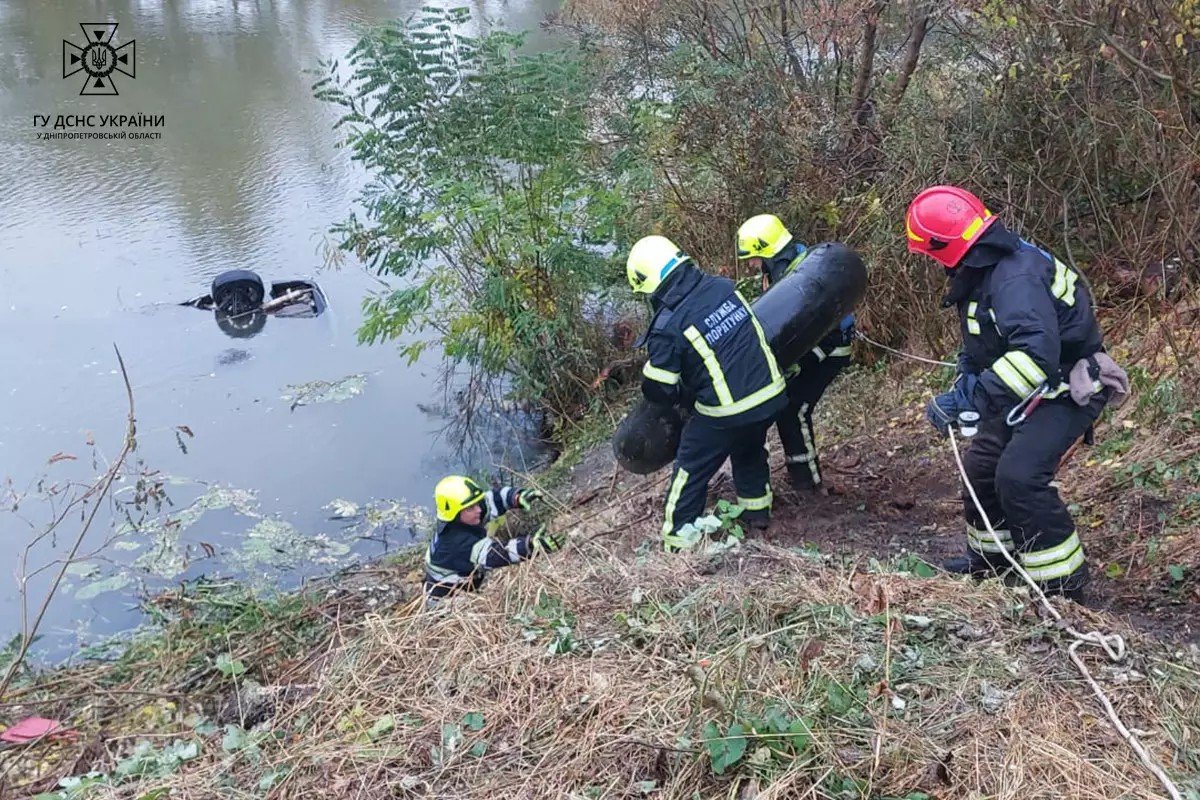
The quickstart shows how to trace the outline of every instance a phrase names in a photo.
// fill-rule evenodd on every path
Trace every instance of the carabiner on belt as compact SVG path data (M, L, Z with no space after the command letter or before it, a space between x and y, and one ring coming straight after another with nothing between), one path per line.
M1048 385L1043 382L1022 399L1009 413L1006 418L1007 426L1012 427L1020 424L1035 410L1042 400L1048 389Z

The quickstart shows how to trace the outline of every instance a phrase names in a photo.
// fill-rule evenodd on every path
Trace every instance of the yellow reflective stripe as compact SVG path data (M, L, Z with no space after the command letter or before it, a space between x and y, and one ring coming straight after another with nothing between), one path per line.
M482 566L487 553L493 542L492 538L484 537L477 542L472 548L471 553L471 562L479 566Z
M824 360L828 356L822 348L818 346L814 348L811 352L817 356L819 362Z
M1068 557L1077 549L1081 548L1081 543L1075 531L1068 538L1059 544L1043 550L1031 551L1023 554L1022 561L1025 566L1042 566L1060 561Z
M1004 354L1002 358L1007 360L1012 366L1018 370L1027 381L1035 386L1045 383L1047 379L1046 373L1039 367L1028 354L1019 350L1012 350Z
M749 305L739 291L735 293L739 300L749 313L751 321L758 337L761 349L768 364L769 369L773 382L778 381L781 376L774 354L767 341L762 328L760 324Z
M782 376L778 376L772 383L736 402L727 405L711 406L696 402L694 406L697 412L710 417L723 417L732 416L757 407L778 395L786 388L786 384Z
M1080 546L1067 559L1044 566L1025 566L1025 571L1036 581L1042 582L1055 579L1066 578L1079 569L1085 562L1085 554Z
M1051 293L1058 299L1069 306L1073 306L1075 301L1075 287L1078 275L1060 260L1054 258L1055 274L1051 289Z
M968 537L981 541L992 542L992 535L986 530L976 528L968 523L967 530ZM1011 531L1007 529L995 529L996 534L1003 543L1012 543Z
M661 532L665 540L671 536L674 528L674 513L680 495L689 477L689 473L684 468L678 468L669 491L664 512L664 520Z
M915 233L911 227L911 219L906 216L906 235L908 239L918 242L924 242L925 240L920 236Z
M723 407L734 403L733 398L718 360L714 352L708 345L695 326L689 326L684 332L685 336L701 357L708 372L719 402Z
M428 549L425 560L426 564L426 575L436 581L457 581L462 580L462 576L453 570L436 565L432 562L431 553Z
M985 530L980 530L968 524L967 529L968 546L977 552L998 554L1012 549L1011 531L997 528L996 533L1002 545L998 546L990 534Z
M969 334L978 335L982 332L976 317L978 306L978 302L972 301L968 304L967 313L967 326Z
M739 495L736 502L746 510L753 511L770 509L773 502L773 493L767 485L765 495L755 498L744 498Z
M836 348L830 353L830 357L849 357L852 353L852 346L848 345L844 345Z
M1063 382L1054 390L1045 392L1043 396L1044 399L1054 399L1069 391L1069 384Z
M992 369L1005 385L1019 397L1023 398L1036 388L1027 382L1024 378L1006 359L1002 357L992 364Z
M980 217L976 217L967 227L960 237L965 240L969 240L976 235L976 234L982 226L985 218Z
M806 250L805 252L800 254L791 261L785 271L784 276L790 275L810 252Z
M681 377L680 373L673 372L653 366L648 360L643 366L642 373L646 378L662 383L670 385L679 384Z
M808 464L811 477L814 485L818 485L822 482L818 466L815 445L810 433L806 418L810 407L808 403L803 403L798 411L799 425L806 452L806 459L804 463Z

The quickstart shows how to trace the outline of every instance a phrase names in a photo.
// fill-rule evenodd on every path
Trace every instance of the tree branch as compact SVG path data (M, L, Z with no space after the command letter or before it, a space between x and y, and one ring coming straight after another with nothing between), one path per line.
M858 66L852 92L852 98L850 111L852 119L857 126L862 127L869 117L867 102L873 70L874 59L877 51L877 35L879 18L888 0L875 0L865 13L862 42L859 54Z
M930 14L931 10L928 4L922 3L914 10L913 17L905 53L889 103L894 107L901 101L918 64L923 43L930 26Z
M123 359L118 348L113 344L126 390L128 406L127 429L121 451L105 473L80 499L86 501L90 496L93 501L93 506L46 595L32 624L24 631L19 648L0 683L0 699L4 695L22 664L69 566L73 563L104 499L121 470L127 457L136 448L136 428L133 392Z

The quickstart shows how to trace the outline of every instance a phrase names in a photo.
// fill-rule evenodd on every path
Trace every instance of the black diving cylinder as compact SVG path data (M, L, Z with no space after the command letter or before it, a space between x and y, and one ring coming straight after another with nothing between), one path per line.
M751 306L775 355L779 368L785 370L814 348L861 300L867 288L867 270L860 256L852 249L842 243L825 243L812 247L795 270L755 301ZM637 403L619 424L612 441L617 462L627 471L637 474L650 474L672 462L678 447L683 424L679 410L649 403L643 399Z

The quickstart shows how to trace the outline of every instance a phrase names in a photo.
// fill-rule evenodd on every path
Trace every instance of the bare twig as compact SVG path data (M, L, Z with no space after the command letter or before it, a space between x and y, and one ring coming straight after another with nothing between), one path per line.
M101 478L78 501L85 504L90 498L93 505L43 600L34 620L23 632L20 645L0 683L0 698L4 697L5 693L21 666L66 573L83 543L105 496L120 472L128 455L136 448L136 424L133 392L124 361L118 348L114 343L114 349L120 368L126 392L128 405L127 427L122 447L118 455ZM51 524L56 526L63 520L62 515Z

